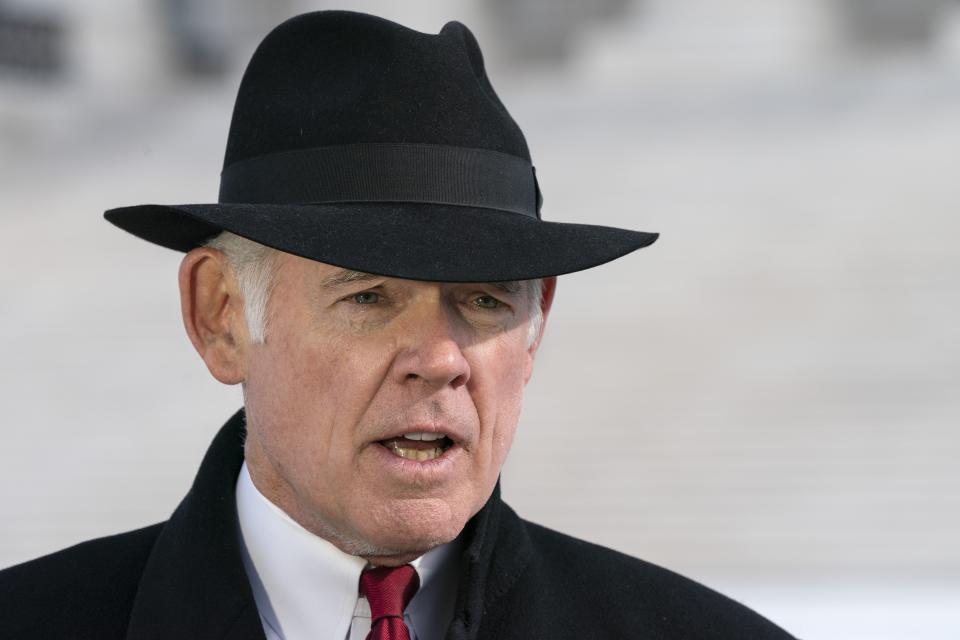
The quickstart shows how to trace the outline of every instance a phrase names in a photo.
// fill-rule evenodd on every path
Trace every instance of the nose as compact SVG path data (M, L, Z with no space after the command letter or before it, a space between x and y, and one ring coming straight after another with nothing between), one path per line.
M448 385L455 388L466 384L470 377L470 366L461 348L461 343L457 340L454 321L439 304L410 319L404 340L405 344L394 362L395 373L403 383L420 381L432 387L442 388Z

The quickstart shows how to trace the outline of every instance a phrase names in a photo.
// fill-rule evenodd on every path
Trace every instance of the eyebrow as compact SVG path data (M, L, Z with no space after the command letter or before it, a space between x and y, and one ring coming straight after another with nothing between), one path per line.
M489 283L493 286L499 289L508 293L514 294L520 292L522 288L522 285L520 281L503 281L501 282L497 282Z
M333 288L354 282L367 281L385 277L359 271L342 268L320 281L320 287L326 289ZM523 286L521 281L503 281L499 282L484 283L508 293L513 294L520 292Z
M332 288L354 282L371 280L383 277L372 274L348 269L339 269L338 271L320 281L320 287L325 288Z

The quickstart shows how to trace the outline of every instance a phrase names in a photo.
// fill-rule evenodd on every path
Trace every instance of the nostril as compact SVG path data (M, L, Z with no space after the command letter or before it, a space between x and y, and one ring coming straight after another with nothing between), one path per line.
M448 381L450 385L455 388L465 385L470 376L460 374ZM421 380L428 381L428 378L414 373L408 373L405 377L405 381L416 381Z

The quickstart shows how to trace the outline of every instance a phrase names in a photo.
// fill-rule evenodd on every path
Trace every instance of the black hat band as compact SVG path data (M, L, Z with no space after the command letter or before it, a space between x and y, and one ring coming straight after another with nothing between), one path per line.
M408 202L490 208L538 218L542 200L532 164L522 158L490 150L427 144L399 143L367 143L319 147L275 153L241 160L225 168L221 174L219 203L275 204L305 204L341 202Z

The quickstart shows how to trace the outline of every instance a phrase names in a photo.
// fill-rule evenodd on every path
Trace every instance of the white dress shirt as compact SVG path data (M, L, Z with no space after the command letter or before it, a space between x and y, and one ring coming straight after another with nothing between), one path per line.
M370 609L366 598L359 595L359 576L368 563L361 558L344 553L327 541L309 532L263 495L255 486L244 463L237 480L236 495L243 559L267 640L364 640L370 629ZM442 640L453 616L457 587L458 557L455 541L436 548L411 562L420 577L420 588L405 611L404 619L411 633L412 640Z

